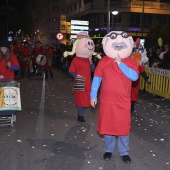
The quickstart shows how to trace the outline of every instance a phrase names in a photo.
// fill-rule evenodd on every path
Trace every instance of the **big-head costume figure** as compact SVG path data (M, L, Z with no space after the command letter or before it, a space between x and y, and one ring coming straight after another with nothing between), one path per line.
M134 42L133 41L132 37L127 34L121 24L115 24L111 32L110 32L104 37L102 41L103 49L106 55L99 62L95 70L92 84L91 93L91 104L94 108L97 103L97 92L101 83L100 94L100 102L98 114L98 124L97 129L100 135L104 135L104 139L105 145L103 159L107 160L111 159L114 149L117 135L118 139L118 150L120 155L122 159L125 163L130 163L131 159L129 156L129 137L131 125L131 115L130 111L131 105L131 91L132 81L138 80L138 64L130 56L132 52Z
M74 78L74 80L81 77L82 78L84 79L84 89L83 91L79 90L77 91L73 90L75 102L78 112L78 121L83 122L85 121L84 116L84 114L85 108L90 107L90 99L91 81L91 71L95 72L94 71L94 66L92 62L92 55L94 51L94 44L92 40L90 39L88 35L85 35L81 34L81 38L78 39L74 47L75 49L76 56L73 59L69 68L69 72Z
M81 32L77 34L77 38L73 44L72 51L71 52L67 51L64 52L63 55L65 58L69 56L69 55L72 56L74 55L76 51L75 50L78 42L83 38L90 38L89 35L83 32ZM101 55L100 54L95 52L94 50L92 54L94 56L95 56L99 59L101 59Z

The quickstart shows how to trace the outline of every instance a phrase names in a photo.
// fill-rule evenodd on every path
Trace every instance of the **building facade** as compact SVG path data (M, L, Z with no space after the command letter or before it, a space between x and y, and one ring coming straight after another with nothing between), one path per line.
M40 40L44 43L53 43L60 42L64 43L68 42L71 34L66 32L63 40L57 40L56 35L61 32L61 16L66 16L66 21L69 22L72 20L82 20L89 21L89 35L92 37L103 37L110 29L114 23L122 23L129 34L134 37L144 37L150 30L150 26L156 23L159 23L163 25L170 25L170 0L34 0L34 3L30 2L28 5L28 11L33 19L34 25L34 29L32 37ZM110 13L112 10L116 10L120 12L116 15L113 15Z
M60 31L60 21L61 15L66 15L66 1L64 0L35 0L33 4L31 0L29 4L28 5L28 11L30 12L30 16L33 18L34 26L34 30L32 36L32 38L34 42L38 39L38 40L42 41L43 44L48 43L57 43L57 39L56 36Z
M91 37L96 36L102 36L106 34L110 29L114 23L122 23L129 34L135 37L143 37L149 32L151 24L157 23L170 25L170 0L66 0L66 9L67 21L74 19L81 20L85 20L89 21L89 33ZM116 15L109 14L112 10L116 10L120 12Z

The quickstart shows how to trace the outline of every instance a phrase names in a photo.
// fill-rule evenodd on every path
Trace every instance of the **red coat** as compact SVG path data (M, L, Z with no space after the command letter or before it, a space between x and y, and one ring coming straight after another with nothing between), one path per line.
M44 52L44 47L42 46L38 47L34 47L33 50L33 54L32 65L37 65L36 60L37 56L40 54L42 54L43 56Z
M112 58L105 56L99 62L95 71L94 75L100 77L102 77L102 81L100 93L100 102L98 120L98 132L101 134L114 135L119 136L123 135L127 135L130 133L131 119L130 109L131 95L131 89L132 81L125 76L123 72L119 69L117 64ZM129 57L121 60L129 67L133 69L138 73L138 65L134 60L134 59Z
M74 72L78 75L84 76L85 78L85 91L83 92L74 92L75 105L80 107L90 107L90 98L91 82L91 76L90 63L88 58L86 58L74 57L71 63L69 70L69 72Z
M132 82L132 84L131 97L131 101L139 102L138 101L138 96L140 85L140 75L138 79L139 80ZM138 67L139 73L140 74L144 72L145 72L145 67L144 66L140 66Z
M21 57L22 59L21 52L24 47L23 45L17 46L19 45L15 45L12 49L12 51L18 60L19 64L21 61Z
M23 68L24 67L26 69L30 69L31 63L31 55L32 51L31 47L25 48L27 47L23 47L22 49L21 47L21 57L22 55L21 62L22 62L23 62ZM26 63L24 62L23 61L26 59L30 62L28 64L24 64Z
M23 45L17 46L19 45L15 45L12 50L13 53L15 53L13 54L17 56L20 52L21 50L22 47L23 49Z
M53 68L48 65L48 60L53 58L51 58L53 54L53 52L51 48L47 48L49 49L45 49L45 51L44 55L46 56L47 60L46 64L43 66L43 69L46 70L50 70Z
M6 67L6 59L4 56L0 61L0 75L3 75L5 77L9 77L12 82L14 79L14 71L9 68ZM19 64L15 55L12 53L10 59L11 66L18 66L19 68ZM6 81L6 79L1 80L4 81Z

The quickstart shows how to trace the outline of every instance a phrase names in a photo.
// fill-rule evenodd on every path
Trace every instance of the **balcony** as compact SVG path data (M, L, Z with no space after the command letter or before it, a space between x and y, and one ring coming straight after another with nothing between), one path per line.
M144 1L144 5L145 13L161 14L170 14L170 5L169 3L165 3L153 2ZM131 11L134 12L141 12L143 8L143 1L132 1L131 4Z

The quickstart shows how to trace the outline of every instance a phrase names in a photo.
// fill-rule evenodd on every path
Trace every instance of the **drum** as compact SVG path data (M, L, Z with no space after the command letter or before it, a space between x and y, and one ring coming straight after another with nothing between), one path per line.
M27 57L23 59L22 62L23 65L27 65L30 64L31 60L30 61L29 57Z
M45 55L38 55L36 59L36 63L39 65L44 66L46 64L47 60L47 59Z

